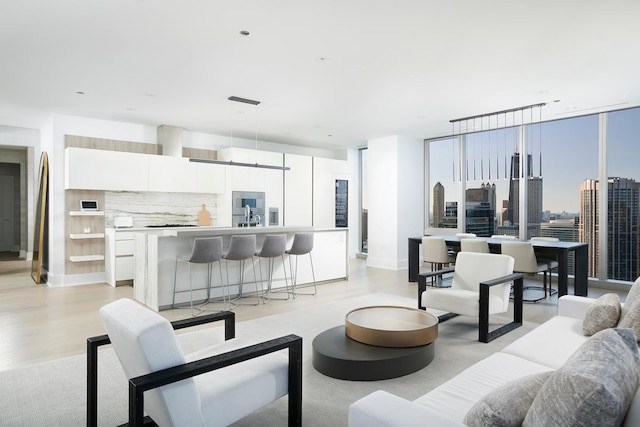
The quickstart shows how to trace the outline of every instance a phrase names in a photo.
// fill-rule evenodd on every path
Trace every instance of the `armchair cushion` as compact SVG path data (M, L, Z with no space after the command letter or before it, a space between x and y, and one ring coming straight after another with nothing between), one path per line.
M635 394L640 377L640 357L634 331L629 329L606 329L594 335L575 351L562 367L553 373L542 387L534 400L522 426L554 425L560 420L569 425L593 426L620 425Z
M506 255L466 252L460 252L457 258L451 288L445 289L435 289L424 292L420 296L423 306L454 313L477 317L479 316L479 283L511 274L513 271L514 259ZM509 305L509 298L510 282L505 284L492 287L489 292L489 314L507 312Z
M101 308L100 312L103 323L127 377L132 378L167 368L183 364L185 359L176 339L172 326L166 319L128 299L120 299ZM145 409L158 425L204 425L199 404L200 399L193 379L188 379L152 390L145 394Z
M618 294L614 293L608 293L598 298L587 310L583 323L583 331L585 335L590 336L604 329L616 327L620 318L621 306Z
M250 414L258 408L266 405L286 395L288 391L288 357L285 349L277 352L269 354L237 364L232 365L194 377L195 384L200 397L203 416L206 425L226 426ZM253 339L235 338L190 354L186 356L188 361L203 359L212 356L247 347L255 343ZM224 377L224 381L219 380Z

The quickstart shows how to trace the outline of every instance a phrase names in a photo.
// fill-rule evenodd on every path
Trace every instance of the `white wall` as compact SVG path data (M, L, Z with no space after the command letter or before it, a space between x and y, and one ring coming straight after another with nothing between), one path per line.
M369 191L368 234L368 249L367 266L396 270L407 268L408 245L407 238L422 235L423 207L423 146L420 141L399 136L391 136L368 141L369 171L368 179Z

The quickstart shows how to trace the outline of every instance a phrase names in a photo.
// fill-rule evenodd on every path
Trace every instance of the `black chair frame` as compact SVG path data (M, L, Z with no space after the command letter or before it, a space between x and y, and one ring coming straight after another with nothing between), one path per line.
M512 273L512 274L487 281L479 282L479 303L480 307L479 318L479 341L485 343L489 342L523 325L523 291L524 275L521 273ZM490 287L506 283L513 281L514 313L513 321L497 328L493 331L489 331L489 291ZM427 288L427 280L430 276L455 272L455 268L449 268L438 271L428 272L419 274L418 281L418 309L427 310L421 303L421 295ZM443 322L459 315L455 313L447 313L438 317L439 322Z
M289 349L288 396L288 426L301 426L302 410L302 337L291 334L236 350L129 379L129 421L128 426L156 425L150 417L144 417L144 392L162 386L281 350ZM97 427L98 347L111 343L108 335L87 338L87 427ZM171 322L174 330L224 320L225 324L225 340L235 338L235 313L228 311Z

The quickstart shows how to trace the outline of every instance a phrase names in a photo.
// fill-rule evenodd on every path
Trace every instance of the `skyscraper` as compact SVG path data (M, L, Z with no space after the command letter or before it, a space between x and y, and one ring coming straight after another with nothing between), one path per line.
M607 244L608 258L606 263L607 267L607 277L618 280L633 281L638 277L640 271L638 227L640 200L640 184L633 179L628 178L610 177L608 181L608 233ZM598 199L600 187L598 180L588 179L583 182L580 187L580 219L579 236L580 240L589 244L589 275L595 277L599 274L599 213Z
M528 225L527 229L534 234L539 234L542 217L542 202L543 186L542 177L532 177L532 156L527 153L528 165L526 173L528 197L527 203ZM520 174L520 153L515 152L511 158L511 165L509 189L509 201L505 217L505 221L509 221L509 225L515 225L519 224L519 196Z
M466 218L465 231L468 233L473 233L479 236L484 236L488 237L495 234L495 224L496 188L495 184L483 183L480 188L471 188L466 190Z
M442 222L444 216L445 210L445 190L443 185L438 181L433 188L433 227L439 227Z

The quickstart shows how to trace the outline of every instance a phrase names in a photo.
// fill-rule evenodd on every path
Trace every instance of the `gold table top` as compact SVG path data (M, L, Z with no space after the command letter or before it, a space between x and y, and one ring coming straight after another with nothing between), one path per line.
M422 310L398 306L367 306L350 311L345 318L345 332L348 337L361 343L383 347L415 347L430 344L438 337L438 318L433 315Z

